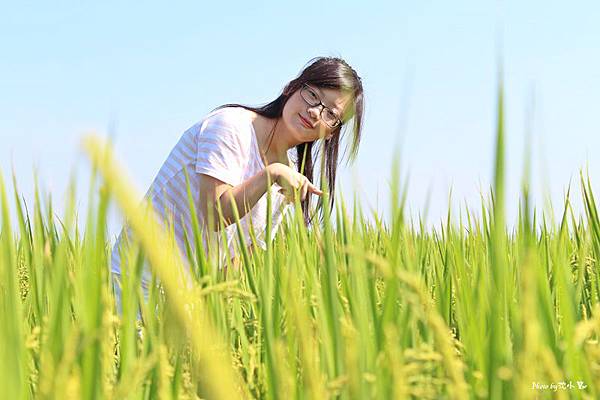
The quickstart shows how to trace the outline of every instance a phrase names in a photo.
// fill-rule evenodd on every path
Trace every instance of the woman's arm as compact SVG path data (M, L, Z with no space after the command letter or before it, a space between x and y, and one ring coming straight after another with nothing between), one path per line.
M310 193L321 195L321 191L317 188L303 175L282 163L272 163L249 179L234 187L206 174L200 174L199 206L203 213L206 222L212 231L220 231L218 208L220 206L225 228L235 222L234 208L241 218L249 211L268 190L269 183L277 182L282 188L283 193L290 201L296 190L303 200Z
M235 222L234 204L241 219L268 190L268 176L270 175L271 183L276 181L275 173L277 168L276 164L271 164L249 179L234 187L211 176L200 173L199 205L205 217L205 220L211 230L216 231L220 230L218 207L220 206L225 228Z

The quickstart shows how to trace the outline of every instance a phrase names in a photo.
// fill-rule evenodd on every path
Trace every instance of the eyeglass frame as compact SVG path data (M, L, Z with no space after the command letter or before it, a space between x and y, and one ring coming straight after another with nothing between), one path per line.
M319 118L330 128L334 129L342 125L342 120L338 117L336 123L332 126L323 119L322 114L325 109L329 110L332 114L337 115L337 113L323 103L320 97L314 88L306 83L305 82L300 90L300 96L309 106L313 107L317 106L321 106L321 110L319 114ZM312 104L302 95L302 91L307 88L315 92L315 94L318 98L318 102Z

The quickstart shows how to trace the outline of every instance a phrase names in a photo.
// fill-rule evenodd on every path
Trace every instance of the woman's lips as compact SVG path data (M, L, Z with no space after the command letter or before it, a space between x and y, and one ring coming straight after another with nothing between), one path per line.
M308 129L313 129L313 126L305 119L299 114L299 117L304 126Z

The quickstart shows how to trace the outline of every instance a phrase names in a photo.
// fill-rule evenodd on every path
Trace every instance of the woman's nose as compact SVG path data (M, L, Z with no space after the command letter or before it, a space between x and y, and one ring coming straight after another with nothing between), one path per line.
M317 106L312 106L307 109L309 115L312 119L317 120L319 119L321 105L315 105Z

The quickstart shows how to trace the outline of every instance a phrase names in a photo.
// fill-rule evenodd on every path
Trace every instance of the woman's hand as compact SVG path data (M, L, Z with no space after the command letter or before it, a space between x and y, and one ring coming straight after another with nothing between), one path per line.
M310 193L320 196L324 193L311 183L307 177L298 172L286 165L281 163L276 163L269 165L270 169L269 173L270 173L274 181L282 188L278 191L283 194L289 202L294 201L294 196L298 196L301 201L305 200L309 193Z

